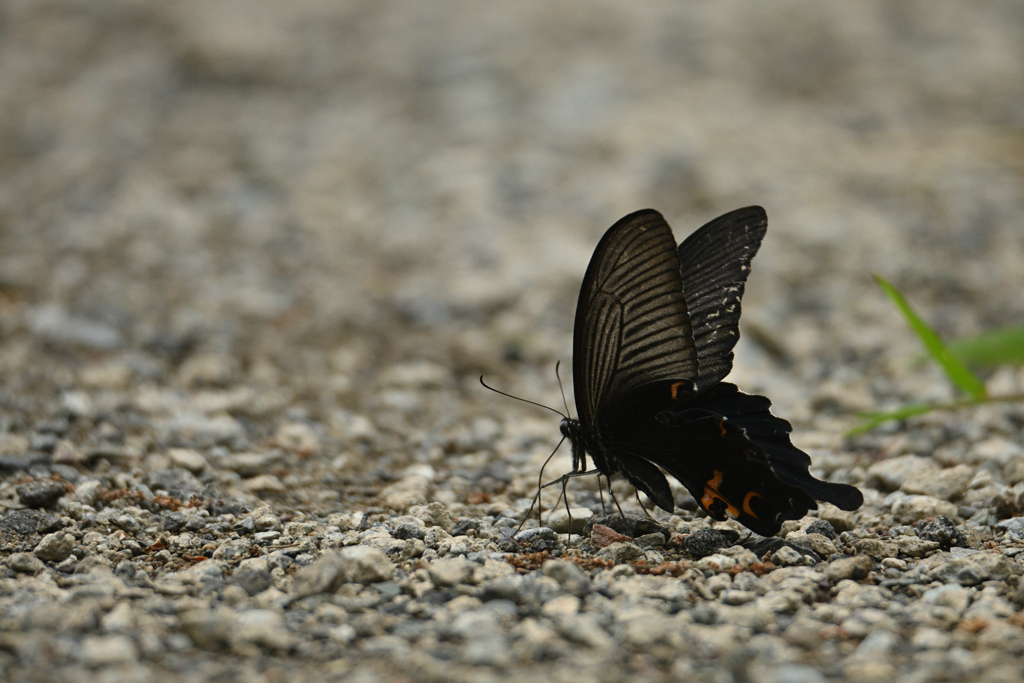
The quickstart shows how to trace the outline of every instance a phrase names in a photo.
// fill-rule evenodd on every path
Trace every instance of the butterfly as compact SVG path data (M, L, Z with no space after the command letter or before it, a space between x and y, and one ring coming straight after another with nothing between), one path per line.
M851 511L863 505L863 494L854 486L818 480L809 473L810 457L790 443L791 423L771 414L769 398L741 393L735 385L722 381L732 369L733 349L739 337L740 304L752 261L767 230L767 214L760 206L734 210L705 224L677 247L671 229L661 214L649 209L630 214L613 225L599 242L584 277L576 310L573 351L573 380L579 418L563 418L559 430L571 443L572 471L560 479L597 473L609 479L619 473L660 508L671 513L676 508L665 472L682 482L701 508L714 520L732 518L764 537L777 534L785 520L799 520L821 500ZM587 471L587 455L595 467Z

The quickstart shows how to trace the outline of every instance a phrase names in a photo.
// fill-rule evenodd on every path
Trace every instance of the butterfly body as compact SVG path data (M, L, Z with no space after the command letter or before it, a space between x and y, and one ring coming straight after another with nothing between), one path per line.
M665 472L679 480L713 519L733 518L762 535L775 535L785 520L801 518L822 499L847 510L859 507L863 498L855 487L816 480L809 472L810 458L790 443L791 424L771 414L768 398L745 394L722 380L731 369L745 280L768 223L760 206L736 210L706 224L677 247L669 226L657 211L645 210L628 215L611 227L599 243L583 281L576 313L574 341L574 386L580 419L563 419L559 429L572 445L572 477L586 472L588 454L597 472L609 478L618 473L665 511L674 511L674 501Z

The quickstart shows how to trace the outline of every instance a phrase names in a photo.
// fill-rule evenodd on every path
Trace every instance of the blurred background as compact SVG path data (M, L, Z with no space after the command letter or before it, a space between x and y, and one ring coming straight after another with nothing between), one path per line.
M571 361L572 314L583 271L600 235L620 216L646 206L663 211L680 240L705 221L742 205L763 204L771 222L747 292L736 379L752 390L770 388L797 422L821 411L871 408L886 386L887 359L913 352L917 342L871 281L872 271L893 279L945 336L959 336L1022 320L1024 311L1024 6L1019 2L669 2L517 3L272 0L149 3L132 0L13 0L0 5L0 368L8 395L49 397L71 389L119 391L143 385L272 387L286 391L293 417L314 419L340 407L374 415L378 424L418 423L429 428L465 422L467 414L521 409L481 400L479 373L535 399L560 404L551 366ZM443 399L424 404L420 387L448 387Z

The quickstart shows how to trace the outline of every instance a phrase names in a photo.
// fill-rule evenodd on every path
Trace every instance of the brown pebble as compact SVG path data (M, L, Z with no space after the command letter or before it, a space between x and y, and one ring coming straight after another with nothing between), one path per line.
M596 524L592 527L591 534L591 545L598 548L603 548L617 542L629 542L633 540L631 537L617 532L609 527L600 524Z

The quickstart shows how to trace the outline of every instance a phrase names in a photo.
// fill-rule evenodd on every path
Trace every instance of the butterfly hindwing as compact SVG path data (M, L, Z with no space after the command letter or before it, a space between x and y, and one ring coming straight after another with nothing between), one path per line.
M786 483L777 476L766 453L746 435L745 430L727 416L708 410L698 398L671 398L671 382L646 386L620 401L606 431L609 446L616 454L620 465L645 461L648 466L657 466L680 481L704 510L714 519L723 520L732 517L757 533L771 535L777 533L783 521L800 518L816 506L815 500L800 488Z

